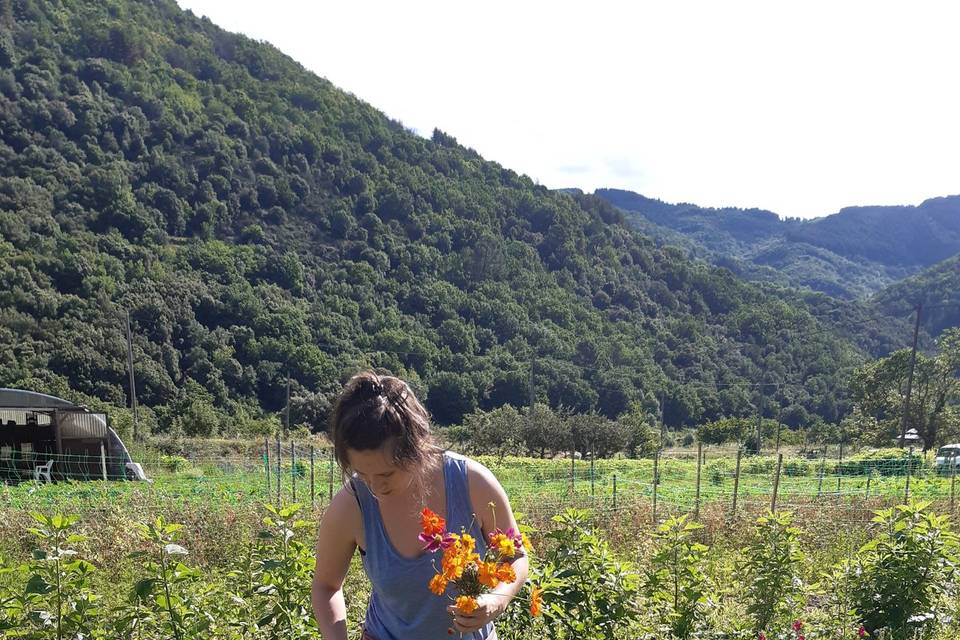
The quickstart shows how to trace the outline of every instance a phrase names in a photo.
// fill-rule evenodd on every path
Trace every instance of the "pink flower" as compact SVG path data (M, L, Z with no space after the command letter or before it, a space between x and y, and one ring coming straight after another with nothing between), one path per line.
M764 633L762 632L760 632L758 638L758 640L767 640L767 639Z
M857 634L859 638L864 638L867 634L865 627L862 625L858 628Z
M804 625L802 621L798 619L796 619L793 623L792 628L796 633L800 632L803 628Z
M455 539L451 534L447 533L443 535L440 534L428 535L422 532L418 537L421 542L424 543L424 551L431 552L435 552L441 549L446 549L452 545Z

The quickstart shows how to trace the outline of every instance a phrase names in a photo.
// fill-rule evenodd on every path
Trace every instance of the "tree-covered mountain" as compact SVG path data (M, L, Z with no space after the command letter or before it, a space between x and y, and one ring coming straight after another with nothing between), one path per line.
M846 374L863 356L847 341L816 319L799 297L743 283L728 271L692 262L679 250L659 247L630 228L619 211L599 197L553 193L435 132L428 141L305 69L273 47L225 31L166 0L133 2L0 0L0 386L20 386L124 404L126 387L124 317L129 310L134 337L138 395L152 429L198 432L247 430L253 418L284 407L287 375L292 379L294 421L320 425L344 373L360 366L381 366L415 381L439 423L455 423L473 409L528 405L530 393L553 406L617 416L635 402L653 410L664 391L666 422L676 425L751 413L758 397L782 403L789 424L842 415Z
M918 206L848 207L833 215L811 220L782 219L772 212L755 209L704 208L689 204L670 204L627 191L601 188L594 193L623 210L636 227L663 242L685 247L694 255L729 268L745 278L813 289L836 297L851 298L862 297L960 252L960 196L929 199Z
M870 303L887 315L893 317L904 317L912 315L917 305L921 307L921 327L929 334L935 336L952 327L960 327L960 256L956 256L931 267L918 274L883 289L871 298Z

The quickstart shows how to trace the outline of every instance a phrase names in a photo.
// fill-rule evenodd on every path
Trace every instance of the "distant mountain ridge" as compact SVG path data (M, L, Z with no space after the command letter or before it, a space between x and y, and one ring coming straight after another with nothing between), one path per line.
M691 204L671 204L628 191L615 189L599 189L594 193L622 210L634 226L664 243L684 247L694 256L728 268L745 278L811 289L844 298L864 297L960 252L960 196L931 198L916 206L877 206L849 207L829 216L810 220L780 217L775 213L760 209L706 208Z

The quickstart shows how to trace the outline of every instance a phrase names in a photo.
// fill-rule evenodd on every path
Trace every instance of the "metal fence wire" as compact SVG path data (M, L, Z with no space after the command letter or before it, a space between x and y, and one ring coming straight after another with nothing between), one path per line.
M603 515L625 510L648 514L650 524L676 513L689 513L697 519L706 513L732 518L764 510L829 510L836 521L867 522L876 509L916 498L933 501L939 510L955 512L957 467L951 463L940 468L913 452L896 459L849 458L845 460L794 456L751 456L702 448L656 455L653 459L548 460L478 457L500 479L515 509L549 516L571 506L590 508ZM138 482L125 466L126 458L97 456L36 454L30 458L0 457L0 503L36 509L73 508L81 502L92 508L106 496L115 503L134 491L138 499L218 501L223 503L266 502L277 504L299 502L318 509L330 501L344 480L330 448L309 443L265 441L256 455L182 456L145 453L134 456L147 480ZM36 471L44 467L50 476Z

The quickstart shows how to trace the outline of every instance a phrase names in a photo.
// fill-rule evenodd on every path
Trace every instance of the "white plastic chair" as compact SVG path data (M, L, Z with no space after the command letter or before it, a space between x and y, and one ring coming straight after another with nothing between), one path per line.
M34 467L34 480L38 482L43 478L48 483L52 483L51 473L54 460L52 459L45 464Z

